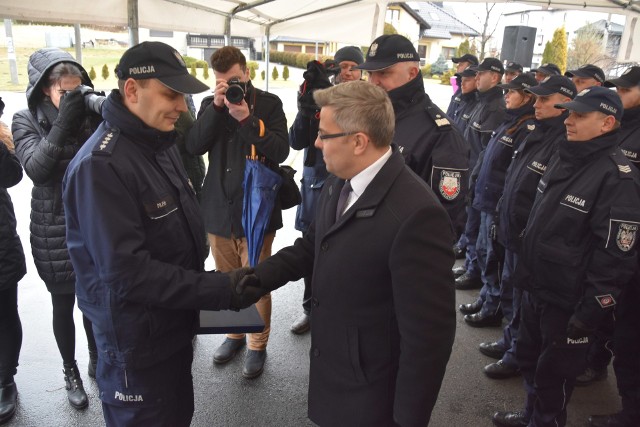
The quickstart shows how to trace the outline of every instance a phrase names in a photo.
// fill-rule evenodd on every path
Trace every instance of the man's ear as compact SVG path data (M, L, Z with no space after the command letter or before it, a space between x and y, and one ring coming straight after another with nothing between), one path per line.
M355 139L354 152L355 155L362 155L366 150L371 142L368 136L361 132L359 132L354 135Z
M125 100L129 103L134 104L138 102L139 90L139 86L137 81L129 77L125 82L124 87L124 92L123 96Z
M603 123L602 129L604 133L607 133L611 131L615 128L616 120L614 116L608 115L605 119Z

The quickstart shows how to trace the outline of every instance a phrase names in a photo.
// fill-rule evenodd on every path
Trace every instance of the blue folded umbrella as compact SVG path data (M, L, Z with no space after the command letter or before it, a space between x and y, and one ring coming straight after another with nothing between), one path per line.
M252 155L246 159L243 187L244 193L242 223L247 241L250 267L258 264L264 240L265 232L268 226L282 180L281 176L263 163L255 154L255 147L252 145Z

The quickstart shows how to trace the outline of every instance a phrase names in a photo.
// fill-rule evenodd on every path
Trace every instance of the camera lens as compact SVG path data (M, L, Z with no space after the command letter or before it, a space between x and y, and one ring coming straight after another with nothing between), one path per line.
M244 91L242 87L238 81L228 81L229 86L225 94L227 100L232 103L237 104L241 103L244 97Z

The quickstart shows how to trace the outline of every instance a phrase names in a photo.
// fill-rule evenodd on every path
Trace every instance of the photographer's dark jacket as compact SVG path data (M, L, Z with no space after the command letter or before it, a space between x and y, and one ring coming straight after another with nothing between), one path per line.
M197 309L228 310L231 299L231 291L228 277L224 274L203 272L203 262L205 249L203 224L194 191L190 185L175 144L176 132L162 132L148 127L124 106L118 91L113 91L103 106L104 121L70 164L63 182L69 251L77 276L76 292L80 309L91 321L100 355L107 363L125 369L143 368L154 365L190 345L197 323ZM113 395L102 395L102 399L113 399Z
M24 254L20 239L16 231L16 219L11 198L7 189L19 183L22 178L23 174L21 166L15 155L11 154L8 149L2 141L0 141L0 291L4 291L17 284L20 279L26 274L26 267Z
M623 287L628 283L637 267L637 242L640 225L640 175L618 148L619 140L617 130L585 142L560 141L558 152L551 159L545 173L538 184L536 197L527 225L516 273L519 284L537 298L574 314L587 327L594 329L607 312L614 308Z
M322 151L314 146L318 131L319 121L317 118L310 118L298 113L293 124L289 130L289 143L291 147L296 150L304 150L304 162L302 179L301 184L301 191L302 201L298 207L296 213L295 228L300 231L306 232L314 218L318 199L325 181L329 175L326 169L326 165L323 159Z
M394 108L396 122L393 142L405 158L406 164L430 186L448 213L457 235L464 229L465 217L464 211L468 185L468 165L469 149L461 134L449 121L445 113L436 106L425 92L422 78L419 74L415 79L400 87L388 92Z
M638 168L640 168L640 106L629 109L625 109L621 120L620 137L620 147L622 151L632 164L633 164Z
M534 110L532 105L526 105L520 108L506 110L507 120L497 128L488 144L483 157L475 187L472 207L483 212L494 213L498 202L504 189L506 172L511 162L514 151L535 127L533 114Z
M243 182L246 157L251 154L251 145L255 145L258 155L265 158L265 164L274 170L288 157L289 149L286 119L280 99L276 96L253 87L250 80L247 84L245 99L251 110L251 116L242 125L230 116L226 107L219 111L214 107L212 95L203 99L198 116L187 138L186 145L188 151L193 154L200 155L208 153L209 164L202 191L201 206L206 232L227 238L238 238L246 236L241 223L243 202ZM281 209L277 198L267 231L272 232L282 227ZM262 136L260 121L264 132Z
M101 120L99 116L89 113L77 134L62 141L50 141L48 135L59 111L44 94L42 88L51 68L61 62L69 62L79 67L83 74L83 84L93 86L83 68L66 52L56 49L43 49L31 56L28 66L29 82L26 93L29 108L18 112L13 116L12 129L17 155L27 175L33 182L31 205L30 242L35 265L40 276L52 293L73 293L75 277L66 246L64 212L62 204L61 182L67 166L83 144L91 135Z
M472 172L479 159L480 154L486 147L493 133L506 119L504 92L502 88L496 86L484 92L476 92L477 102L470 114L467 127L464 132L464 136L470 147L469 166Z

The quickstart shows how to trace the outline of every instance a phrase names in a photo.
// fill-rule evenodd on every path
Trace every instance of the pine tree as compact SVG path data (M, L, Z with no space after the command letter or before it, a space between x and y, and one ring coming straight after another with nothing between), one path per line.
M282 75L284 81L287 81L289 77L289 69L287 65L284 65Z
M205 62L203 66L203 77L206 81L209 77L209 68L208 63Z
M89 77L92 81L96 79L97 75L95 70L93 66L92 66L89 72Z
M261 79L264 80L265 80L266 75L265 74L265 70L262 70L261 73Z
M470 43L468 38L461 42L456 51L456 56L459 57L463 56L464 54L471 53Z
M251 80L255 80L256 76L256 68L253 66L252 65L249 69L250 78Z
M568 49L566 32L564 26L562 26L554 31L553 37L551 41L546 43L542 58L542 63L554 63L559 67L562 73L564 73L566 69L567 59L567 53Z
M275 65L273 68L272 74L272 78L274 81L278 79L279 75L279 74Z
M108 64L104 64L102 68L102 70L101 75L104 80L108 79L109 75L110 75L108 66L106 65Z
M197 75L195 62L191 64L190 74L195 77Z

